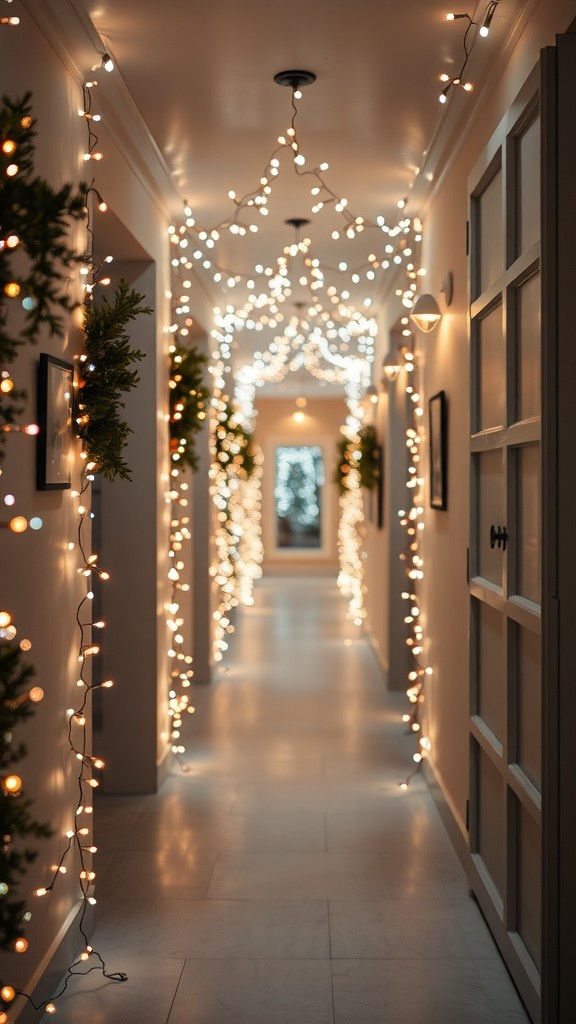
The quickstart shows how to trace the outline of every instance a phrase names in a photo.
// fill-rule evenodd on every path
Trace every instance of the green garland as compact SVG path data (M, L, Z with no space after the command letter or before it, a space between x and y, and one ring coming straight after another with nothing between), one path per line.
M12 950L16 939L22 937L25 923L25 902L15 896L18 879L25 874L28 866L36 860L37 851L20 844L16 847L13 840L31 836L38 838L51 836L54 832L47 823L35 821L31 814L32 800L26 797L23 787L12 791L5 785L6 778L14 775L9 768L25 757L27 751L24 744L14 739L14 729L34 713L34 705L28 697L30 680L35 674L32 666L23 661L22 650L17 642L2 640L0 642L0 734L2 741L0 748L0 809L2 824L2 845L0 849L0 950Z
M340 490L343 494L347 488L347 478L351 468L356 468L360 475L360 486L372 491L377 487L379 475L379 450L376 432L373 426L367 425L358 432L358 441L350 440L344 437L337 442L338 459L333 478L334 482L338 484Z
M244 429L239 422L231 405L226 405L224 411L220 413L215 429L215 451L217 461L226 468L234 468L237 473L246 479L250 478L255 470L257 451L252 433Z
M21 345L36 342L41 331L45 329L50 336L64 336L64 312L71 312L75 306L67 291L68 276L64 270L82 259L67 244L70 221L84 218L86 210L87 187L82 185L76 190L69 183L55 191L47 181L34 174L35 138L35 121L32 116L31 93L17 100L3 95L0 106L0 228L0 347L0 367L13 362ZM0 426L16 423L23 410L26 393L14 387L10 374L3 368L0 410ZM9 315L15 303L20 314L17 320ZM10 329L12 319L21 324L20 328Z
M85 352L80 367L78 418L78 428L88 460L95 464L95 471L111 481L118 477L131 480L131 471L123 455L131 429L121 416L120 411L125 406L120 396L136 387L139 382L137 371L131 368L131 364L144 358L145 353L132 347L126 325L140 314L151 314L152 308L142 306L144 296L129 287L126 281L121 280L111 302L105 295L100 303L86 304L84 318Z
M208 362L207 357L194 347L188 348L174 347L170 355L170 444L171 458L178 467L188 466L195 472L198 468L198 459L195 448L195 435L202 430L211 396L211 392L203 383L204 369Z

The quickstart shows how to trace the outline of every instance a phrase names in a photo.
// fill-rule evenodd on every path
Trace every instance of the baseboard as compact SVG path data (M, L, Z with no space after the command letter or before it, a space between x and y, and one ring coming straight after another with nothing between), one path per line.
M371 647L381 672L386 680L388 679L388 664L386 659L385 659L379 643L371 630L366 630L365 635L369 641Z
M526 964L520 966L513 938L507 931L494 903L486 893L478 865L470 851L467 839L460 828L448 801L430 763L426 760L422 765L425 780L452 844L464 870L470 885L471 893L476 901L486 922L519 994L534 1024L540 1024L541 1016L539 983L536 973Z
M79 929L80 917L86 910L82 924L83 931L90 939L94 928L93 912L91 906L85 907L84 900L79 900L72 909L34 973L26 989L34 1004L38 1005L50 999L70 966L77 958L83 947L83 939ZM31 1002L19 997L10 1008L10 1018L13 1024L38 1024L45 1011L35 1009Z
M471 863L471 858L466 837L464 836L450 805L429 761L425 760L422 763L422 771L427 785L448 835L470 883L472 878Z
M159 790L170 774L173 766L174 756L170 745L167 744L157 764L157 789Z

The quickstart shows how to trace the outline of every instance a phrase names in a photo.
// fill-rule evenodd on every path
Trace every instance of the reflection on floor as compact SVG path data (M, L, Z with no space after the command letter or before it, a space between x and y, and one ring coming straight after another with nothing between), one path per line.
M190 721L185 767L178 766L158 796L101 799L97 815L100 876L96 946L106 958L108 969L129 974L125 984L107 982L97 973L73 984L57 1006L59 1024L423 1024L524 1024L528 1020L467 887L467 883L421 778L404 794L398 785L409 769L412 746L399 723L404 698L386 692L370 646L351 631L333 580L288 578L261 582L255 607L242 613L228 663L210 687L198 687L193 696L198 712Z

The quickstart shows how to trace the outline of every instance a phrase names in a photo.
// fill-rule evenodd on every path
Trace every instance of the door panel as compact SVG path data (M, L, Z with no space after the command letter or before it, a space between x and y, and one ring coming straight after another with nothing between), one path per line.
M477 840L477 853L494 886L501 901L504 900L506 889L505 885L506 867L506 819L505 790L500 772L482 748L478 746L478 768L477 773L478 805Z
M541 512L540 453L539 446L535 444L514 449L514 459L516 466L517 532L516 555L516 582L511 587L511 593L516 593L534 603L539 605L541 590L541 573L540 569L541 555L540 547L541 529Z
M517 369L516 380L517 384L516 395L516 420L521 421L539 415L540 407L541 376L540 371L540 350L541 328L540 303L541 285L540 276L537 272L523 282L516 292L517 326L516 351Z
M541 434L540 311L541 307L539 174L540 124L538 113L538 83L535 77L494 134L470 181L471 460L470 599L471 762L470 845L474 870L473 885L519 988L537 1016L539 1004L541 849L541 655L540 632L541 576Z
M484 602L476 601L475 628L477 632L477 655L478 659L477 674L477 714L500 743L504 743L506 723L506 693L502 683L502 672L504 656L504 642L502 634L502 615Z
M478 294L482 294L486 289L502 272L504 260L503 219L502 193L503 189L502 176L502 169L499 162L495 166L493 175L482 190L477 196L478 215L477 222L480 239L479 252L479 289Z
M502 316L502 309L499 305L478 321L477 330L478 404L479 415L477 428L479 431L503 425L505 421L505 395L501 384L505 377L505 351L503 343Z
M517 911L516 928L531 958L539 970L541 961L541 832L539 824L520 803L516 800L518 861L517 898Z
M517 213L516 256L519 256L540 238L540 118L536 112L516 138L516 158L515 162L516 176Z
M511 753L512 757L536 788L541 790L541 763L540 724L538 717L534 715L534 709L541 706L541 647L539 635L515 623L511 623L512 636L510 645L511 655L515 660L511 670L516 674L517 690L515 700L517 708L517 727L514 745Z
M476 539L477 567L475 574L502 590L503 584L503 561L501 551L496 545L492 545L492 527L504 526L505 516L504 467L501 449L487 452L475 453L473 457L476 474L477 495L477 522L478 534Z

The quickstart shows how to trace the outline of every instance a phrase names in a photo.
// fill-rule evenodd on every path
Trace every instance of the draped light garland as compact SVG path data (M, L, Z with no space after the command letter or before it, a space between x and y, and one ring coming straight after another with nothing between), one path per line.
M350 304L350 291L327 282L326 275L349 276L351 284L375 280L377 271L404 266L408 283L401 295L408 306L412 304L418 276L413 257L415 245L420 241L420 223L404 217L390 227L382 216L373 221L351 214L346 198L337 196L329 187L324 176L328 164L322 164L310 171L302 170L306 162L296 132L297 101L302 94L294 88L292 98L293 117L289 131L280 138L258 187L239 200L231 191L234 214L209 231L197 227L190 207L185 206L185 220L178 230L173 225L168 229L173 251L171 262L175 276L200 264L215 280L231 289L244 280L249 295L242 305L216 308L211 371L214 382L213 415L217 432L232 389L236 409L243 422L253 422L256 389L264 383L282 380L287 373L303 367L319 380L343 385L350 411L350 434L360 430L363 412L359 403L370 380L377 326L375 320ZM268 266L256 264L253 274L233 274L215 262L214 251L223 229L242 236L258 229L250 217L255 211L266 216L273 180L280 172L279 154L285 149L290 150L296 175L312 177L313 214L331 204L342 219L343 229L332 233L334 238L351 239L371 228L388 236L381 258L370 252L364 265L350 268L344 260L334 267L324 265L313 255L311 240L307 237L285 246L275 262ZM260 516L244 512L242 535L246 548L259 560L246 563L238 555L238 525L228 518L243 499L245 485L215 460L211 472L211 493L215 506L215 560L211 571L218 590L214 652L218 661L227 647L227 635L234 630L230 615L240 599L248 599L261 562ZM353 620L360 624L365 616L361 541L358 510L361 493L350 487L341 500L344 527L339 540L342 572L339 579L349 602ZM263 350L237 372L235 387L226 380L231 374L232 345L236 334L245 331L265 332L272 336ZM298 316L285 312L286 302L291 301L296 284L308 292L308 302L297 302ZM183 314L189 313L187 290L191 283L185 279L179 308ZM201 242L211 253L210 257L198 247ZM401 211L406 203L402 199L397 205Z
M424 634L419 597L419 585L424 577L424 566L421 551L424 528L424 477L421 457L423 438L423 411L418 386L418 372L416 358L411 346L412 338L408 318L403 317L402 324L405 343L401 349L406 377L405 391L410 410L406 432L407 475L406 484L407 507L398 512L400 523L406 534L405 547L400 556L405 568L406 584L401 596L406 608L404 622L407 628L406 643L409 659L407 696L411 709L401 717L408 729L417 739L417 748L413 756L415 767L399 787L406 791L413 776L420 770L423 760L429 755L431 748L430 738L422 734L422 712L425 701L425 681L434 674L432 668L426 664L424 656Z
M253 584L261 574L260 566L263 554L260 536L262 453L245 427L241 411L233 407L225 393L219 389L215 390L212 406L210 493L215 507L215 525L214 530L215 558L209 572L217 588L217 606L213 613L214 629L213 651L215 661L221 661L228 646L227 636L233 633L232 611L241 603L251 605Z
M100 644L93 641L93 630L102 630L106 623L95 620L91 611L95 584L109 580L109 575L101 565L97 555L89 551L88 529L93 518L90 508L89 495L97 465L89 460L86 451L81 451L83 461L78 488L69 491L70 498L77 503L78 523L76 540L68 543L68 552L79 552L81 563L76 572L86 580L86 592L81 599L76 612L78 635L78 675L75 683L80 692L78 699L66 710L67 735L70 752L78 768L77 781L77 800L60 857L52 867L49 879L34 891L37 897L47 897L54 889L59 878L68 871L68 862L74 854L77 865L81 905L78 925L82 946L81 952L68 968L53 998L36 1004L32 996L3 981L0 990L0 1024L8 1024L10 1007L18 996L49 1014L56 1013L56 1003L66 989L71 978L99 969L108 980L125 981L127 976L121 972L109 973L101 954L90 945L88 937L88 910L95 904L94 885L96 875L92 865L92 857L97 851L91 840L92 795L99 782L95 775L105 764L89 747L87 729L87 709L94 690L110 688L114 682L110 679L97 682L92 681L92 660L100 651ZM85 187L85 212L87 219L88 253L81 259L80 279L86 302L91 302L96 286L110 284L110 278L101 272L104 265L112 262L110 256L98 263L94 261L93 248L92 197L96 197L101 213L107 209L93 182ZM87 124L88 142L84 160L101 159L103 155L96 150L97 140L92 125L101 118L91 112L91 92L97 81L91 80L83 86L83 106L78 112ZM101 63L91 70L112 69L109 55L103 53ZM28 948L28 941L23 937L17 940L16 951L23 954ZM81 414L78 422L86 422L86 415ZM86 363L86 356L80 356L81 363ZM28 910L26 920L32 916Z

